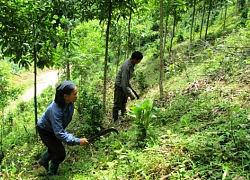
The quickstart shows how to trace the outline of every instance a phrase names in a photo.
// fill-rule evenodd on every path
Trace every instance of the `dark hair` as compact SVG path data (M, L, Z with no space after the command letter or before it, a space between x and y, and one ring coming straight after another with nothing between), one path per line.
M67 94L68 95L75 89L76 85L71 81L63 81L59 86L58 85L56 89L55 100L54 98L55 103L56 103L61 107L63 107L65 105L64 94Z
M141 52L137 51L136 51L132 53L131 59L135 59L139 60L143 59L143 56Z

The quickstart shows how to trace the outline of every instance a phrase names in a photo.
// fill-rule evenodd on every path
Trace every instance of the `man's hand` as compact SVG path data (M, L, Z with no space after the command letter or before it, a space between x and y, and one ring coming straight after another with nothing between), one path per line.
M80 141L80 146L83 146L88 144L88 140L86 138L82 138Z

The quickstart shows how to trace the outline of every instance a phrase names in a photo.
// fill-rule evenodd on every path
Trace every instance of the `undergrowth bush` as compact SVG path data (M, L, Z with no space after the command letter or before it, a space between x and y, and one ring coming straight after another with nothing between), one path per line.
M140 146L145 143L144 142L145 138L147 137L149 128L155 123L153 118L156 118L155 114L157 111L158 110L157 107L153 106L153 100L147 99L146 99L141 102L137 102L136 101L135 106L131 107L131 111L127 113L134 118L134 121L131 122L136 125L138 129L137 137L137 141Z
M84 136L89 137L95 134L101 130L102 124L102 120L103 114L102 109L102 105L98 97L97 98L94 94L90 94L86 91L82 89L79 93L79 97L76 104L76 108L77 112L76 112L78 120L77 122L73 122L75 127L76 126L81 128L79 130L76 134L80 136Z

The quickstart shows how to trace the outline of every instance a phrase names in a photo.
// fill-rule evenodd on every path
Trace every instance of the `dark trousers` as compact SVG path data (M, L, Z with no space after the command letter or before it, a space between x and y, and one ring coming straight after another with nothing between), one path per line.
M127 97L124 92L122 88L116 85L115 87L114 96L114 100L113 113L113 117L114 121L118 120L119 110L121 110L121 115L123 116L126 110Z
M64 146L61 141L57 138L53 132L50 132L40 128L40 127L37 126L37 129L40 137L44 144L47 146L49 154L51 155L51 160L55 165L59 165L62 161L63 162L66 156L66 154Z

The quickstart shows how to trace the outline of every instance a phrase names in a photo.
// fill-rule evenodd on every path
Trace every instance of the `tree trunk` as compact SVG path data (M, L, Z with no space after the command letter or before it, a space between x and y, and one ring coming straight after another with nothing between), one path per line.
M193 29L195 16L196 10L196 0L194 0L193 9L192 19L190 33L190 45L192 43L193 37Z
M164 51L165 53L165 48L167 36L168 28L168 22L169 14L167 14L165 25L164 39L163 45L164 47Z
M119 66L118 68L119 65L121 53L121 46L119 42L118 48L117 57L116 70L116 75L118 72L118 70Z
M118 43L117 54L117 58L115 62L115 74L117 74L118 70L119 63L121 58L121 29L119 25L118 26L118 31L117 29L118 35L117 33L118 38L118 42L117 45ZM115 76L114 77L115 79Z
M106 32L106 40L105 53L104 70L104 79L103 96L103 115L105 118L106 106L106 92L107 86L106 88L107 84L107 69L108 55L109 33L111 23L112 13L112 3L111 1L108 3L109 9L108 22Z
M226 26L227 12L227 1L225 1L225 11L224 18L223 29L224 31Z
M127 57L131 56L130 55L131 47L131 22L132 12L130 11L129 19L128 28L128 35L127 50Z
M176 21L176 9L174 9L174 13L173 17L174 15L173 19L174 17L172 31L171 36L171 40L169 50L170 55L172 50L173 39L175 35L175 31Z
M200 28L200 40L202 37L202 32L204 23L205 11L205 5L206 7L205 0L203 6L202 18Z
M69 57L68 59L67 54L68 50L66 48L66 59L67 57L66 61L67 65L66 63L66 72L67 80L70 80L70 68Z
M164 45L163 49L164 47L164 53L165 51L166 40L167 38L168 26L169 12L167 12L165 26L164 38L163 47ZM168 4L167 6L169 9L170 5L170 1L168 1Z
M34 39L33 50L34 66L34 105L35 113L34 111L35 115L35 128L36 130L37 120L37 95L36 97L37 91L37 57L36 42L36 34L35 23L33 23L33 33ZM37 129L36 132L37 134Z
M34 45L34 55L33 53L34 57L34 101L35 117L35 126L36 128L37 120L37 95L36 97L37 91L37 58L36 49L36 45Z
M3 148L3 141L4 127L4 123L1 123L0 122L1 126L1 135L0 133L1 137L0 143L1 149L0 160L0 164L1 164L4 157ZM2 107L2 115L1 117L2 119L1 118L2 122L4 121L4 107Z
M163 78L163 67L164 63L163 62L164 54L163 33L163 0L160 0L160 65L159 67L160 71L159 84L160 96L160 100L164 99L163 98L163 84L162 86Z
M205 36L205 40L207 37L208 30L209 24L209 20L212 9L212 5L213 1L211 0L209 2L209 8L207 20L206 29Z
M70 67L69 54L68 56L69 52L69 45L72 38L71 36L72 36L71 30L69 30L69 37L70 41L68 42L67 40L65 44L66 44L65 49L66 55L65 55L67 59L66 60L66 64L67 62L66 66L66 70L67 80L70 80L71 76L70 78ZM67 33L68 35L68 32Z

